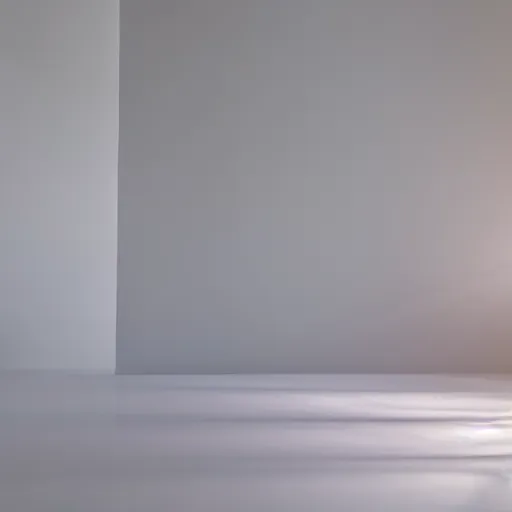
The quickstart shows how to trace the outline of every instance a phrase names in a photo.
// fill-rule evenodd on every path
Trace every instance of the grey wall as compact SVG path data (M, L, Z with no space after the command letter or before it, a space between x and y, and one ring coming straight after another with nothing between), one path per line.
M0 368L87 369L113 370L115 361L117 182L119 0L0 0L0 364Z
M117 367L119 372L144 372L501 371L512 370L512 286L511 189L512 79L512 3L506 0L360 0L356 1L258 0L123 0L121 7L121 101L119 309Z

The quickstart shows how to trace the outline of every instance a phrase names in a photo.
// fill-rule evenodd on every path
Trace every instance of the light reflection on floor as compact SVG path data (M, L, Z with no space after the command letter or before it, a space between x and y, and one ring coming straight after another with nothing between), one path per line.
M145 511L199 512L206 511L380 511L512 511L511 463L512 445L512 380L479 378L262 376L258 377L130 377L0 374L0 511L39 511Z

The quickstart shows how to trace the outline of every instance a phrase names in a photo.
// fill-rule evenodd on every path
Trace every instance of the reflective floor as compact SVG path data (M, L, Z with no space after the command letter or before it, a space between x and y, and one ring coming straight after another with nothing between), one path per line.
M0 512L170 511L174 512L231 511L316 511L512 511L512 380L496 378L428 377L253 376L249 377L122 377L82 375L7 373L0 375Z

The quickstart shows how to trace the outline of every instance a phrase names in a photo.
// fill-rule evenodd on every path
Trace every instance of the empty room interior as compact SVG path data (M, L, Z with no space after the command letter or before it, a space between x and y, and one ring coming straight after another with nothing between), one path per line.
M0 512L106 511L363 512L498 512L512 509L512 0L0 0Z

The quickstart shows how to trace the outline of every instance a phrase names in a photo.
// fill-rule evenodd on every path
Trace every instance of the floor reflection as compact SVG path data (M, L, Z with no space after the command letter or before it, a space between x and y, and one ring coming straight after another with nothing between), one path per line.
M241 511L397 511L512 511L511 484L512 422L510 416L512 383L506 380L465 379L397 380L389 377L378 381L331 377L274 377L135 378L35 375L1 375L0 394L0 510L10 511L157 511L164 510L198 512L214 510Z

